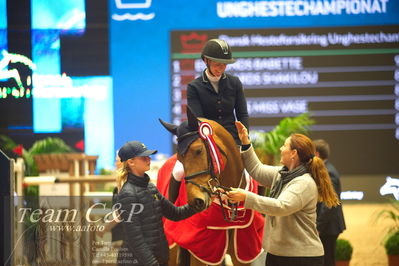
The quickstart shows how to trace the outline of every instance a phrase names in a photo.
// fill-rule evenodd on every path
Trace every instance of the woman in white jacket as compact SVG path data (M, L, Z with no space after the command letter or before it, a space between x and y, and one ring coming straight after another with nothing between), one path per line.
M309 138L301 134L294 134L287 138L284 144L280 149L281 155L280 163L284 166L271 166L262 164L256 155L248 137L248 131L240 122L236 122L237 128L242 145L242 156L246 169L252 177L265 186L271 187L270 195L265 197L240 189L234 189L228 193L229 200L233 202L245 201L244 206L266 214L263 247L267 253L266 266L299 266L303 265L310 266L322 266L324 252L322 244L319 238L316 226L316 205L318 201L324 202L329 207L339 205L339 200L332 185L326 168L322 160L315 156L315 146Z

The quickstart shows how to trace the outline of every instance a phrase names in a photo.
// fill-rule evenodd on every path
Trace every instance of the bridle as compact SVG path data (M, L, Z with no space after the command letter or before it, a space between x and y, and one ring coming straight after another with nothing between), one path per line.
M223 205L222 194L227 194L226 192L231 190L231 188L226 187L220 184L219 177L216 175L214 166L212 162L211 153L210 149L207 142L201 138L202 142L203 142L206 149L207 158L208 162L208 168L204 170L200 171L194 173L184 177L185 181L198 187L202 191L207 193L210 197L215 196L218 198L221 208L224 220L230 222L234 221L237 215L238 211L238 203L230 203L228 200L228 205L231 210L231 215L229 219L227 216L226 211ZM208 181L208 186L201 185L193 180L193 179L201 175L210 175L211 178ZM187 137L192 136L199 133L196 131L186 133L178 138L178 142ZM226 157L227 157L226 153L218 146L221 153ZM223 191L219 190L220 187Z
M194 173L184 177L187 183L190 183L200 188L203 192L206 192L210 195L208 196L215 195L215 192L216 188L220 187L219 177L215 174L214 167L211 161L210 155L209 148L203 140L206 149L208 164L208 169L197 172ZM200 175L205 175L203 174L207 174L211 176L211 177L208 181L208 187L201 185L192 180L196 177ZM220 149L222 153L222 154L226 156L226 153L222 150Z

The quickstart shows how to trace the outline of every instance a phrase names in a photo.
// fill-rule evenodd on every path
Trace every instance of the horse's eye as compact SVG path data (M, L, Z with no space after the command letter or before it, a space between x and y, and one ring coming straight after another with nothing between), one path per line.
M196 155L200 155L202 152L202 148L200 148L196 150Z

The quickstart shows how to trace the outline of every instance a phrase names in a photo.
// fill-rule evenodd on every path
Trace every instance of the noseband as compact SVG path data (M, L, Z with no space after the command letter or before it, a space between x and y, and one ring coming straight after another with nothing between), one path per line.
M228 205L232 210L230 218L228 218L224 207L223 206L222 194L227 194L226 192L231 190L231 188L226 187L220 184L218 176L215 173L215 169L213 164L209 146L207 142L203 138L202 140L206 149L208 164L208 169L200 171L184 177L185 181L198 187L202 192L206 192L210 197L215 196L218 198L222 211L224 220L230 222L234 221L237 215L238 211L238 203L232 203L228 202ZM210 175L211 178L208 181L208 187L202 185L197 183L193 179L201 175ZM178 141L186 137L191 136L199 133L196 131L192 132L189 132L185 134L178 138ZM227 157L226 153L218 146L219 149L223 155ZM219 188L223 189L223 193L220 189Z

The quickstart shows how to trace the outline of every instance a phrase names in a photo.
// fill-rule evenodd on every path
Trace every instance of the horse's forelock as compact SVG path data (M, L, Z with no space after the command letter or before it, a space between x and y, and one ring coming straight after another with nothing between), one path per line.
M177 133L176 135L178 140L177 145L177 150L180 155L184 155L188 149L191 144L199 137L197 130L198 129L193 129L188 123L187 121L182 122L177 129Z

